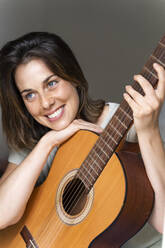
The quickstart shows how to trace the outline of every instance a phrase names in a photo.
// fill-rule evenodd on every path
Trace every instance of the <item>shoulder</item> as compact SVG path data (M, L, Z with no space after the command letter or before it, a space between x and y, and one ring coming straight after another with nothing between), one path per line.
M105 128L107 124L110 120L119 106L119 104L117 103L109 102L108 101L105 105L101 115L100 116L97 122L97 124L101 126L103 128Z

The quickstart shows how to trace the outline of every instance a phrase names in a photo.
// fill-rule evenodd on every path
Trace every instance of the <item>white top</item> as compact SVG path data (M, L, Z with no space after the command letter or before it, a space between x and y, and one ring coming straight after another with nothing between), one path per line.
M161 248L162 240L162 235L157 232L152 226L147 223L146 223L144 227L132 238L121 247L124 248ZM54 148L50 154L46 163L37 181L37 185L43 182L46 178L50 169L51 165L52 162L58 148ZM24 159L28 154L31 150L23 150L19 152L11 151L10 150L8 161L15 164L19 165ZM104 128L105 128L117 109L119 105L120 104L112 103L107 103L109 106L109 110L108 114L101 125L103 129ZM160 123L161 135L164 143L165 145L165 104L164 104L161 115L160 116ZM126 140L132 142L137 142L137 137L134 126L132 126L127 135Z

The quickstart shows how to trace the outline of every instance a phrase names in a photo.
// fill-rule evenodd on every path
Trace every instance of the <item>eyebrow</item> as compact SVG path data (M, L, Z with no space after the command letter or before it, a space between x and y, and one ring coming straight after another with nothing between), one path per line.
M42 83L44 84L48 82L48 80L52 77L56 75L54 74L53 74L49 76L45 79L44 79ZM20 94L24 94L23 93L32 91L34 89L26 89L22 91L21 90Z

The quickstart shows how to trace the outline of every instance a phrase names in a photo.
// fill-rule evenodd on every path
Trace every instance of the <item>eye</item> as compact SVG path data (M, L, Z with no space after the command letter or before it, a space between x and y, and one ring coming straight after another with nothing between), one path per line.
M55 87L58 82L55 80L48 82L48 87L51 88Z
M29 93L25 95L25 99L28 100L33 100L35 96L35 93Z

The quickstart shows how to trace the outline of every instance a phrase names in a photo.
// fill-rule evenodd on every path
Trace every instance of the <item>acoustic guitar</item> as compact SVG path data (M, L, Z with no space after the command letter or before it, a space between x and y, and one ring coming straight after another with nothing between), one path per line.
M146 174L140 154L127 151L116 150L118 146L133 122L133 118L132 111L124 99L112 118L104 130L99 136L93 132L82 130L77 133L62 145L58 150L55 157L49 174L45 182L40 186L34 189L23 217L17 224L0 231L0 247L5 248L86 248L119 248L142 228L148 219L152 210L154 198L154 194L151 186ZM158 78L152 66L155 61L165 67L165 35L159 42L157 47L149 58L143 69L141 74L151 82L155 88ZM143 90L137 82L133 82L133 87L142 94L144 94Z

